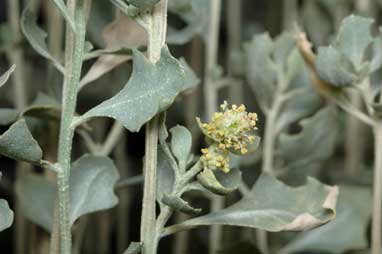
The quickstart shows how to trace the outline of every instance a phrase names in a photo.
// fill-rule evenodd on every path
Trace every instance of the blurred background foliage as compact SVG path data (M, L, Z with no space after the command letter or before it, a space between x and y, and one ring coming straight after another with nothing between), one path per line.
M284 143L276 153L275 165L279 178L292 185L304 183L306 175L312 175L329 184L342 185L336 220L327 225L304 233L270 233L269 238L270 253L325 253L368 253L370 229L370 217L373 152L373 144L371 131L340 112L333 116L326 112L314 115L323 103L310 86L310 82L303 70L291 82L290 88L295 94L288 105L293 108L293 101L300 100L298 106L306 110L292 120L283 118L282 113L276 123L285 131L280 136ZM265 45L273 42L283 48L294 41L293 36L288 34L278 37L284 31L294 32L297 24L308 36L315 46L327 45L332 41L344 17L351 13L373 18L375 22L374 29L382 23L382 1L376 0L224 0L222 6L218 54L220 66L215 66L214 78L222 80L218 95L219 104L225 100L238 104L244 103L250 111L259 113L259 135L263 137L265 123L268 118L265 108L273 106L265 98L256 94L260 82L256 74L265 64L259 55L266 48L259 48L257 53L252 54L262 39ZM17 54L18 73L0 92L0 107L24 110L30 105L47 105L47 94L51 105L61 100L61 77L57 70L34 51L21 33L13 28L10 19L10 9L6 0L0 2L0 71L7 70ZM120 253L127 248L129 242L139 240L140 211L142 195L139 183L117 189L121 204L111 210L96 213L80 219L74 227L74 240L81 246L77 253ZM209 37L208 29L209 13L208 0L192 0L191 10L180 8L185 0L170 1L168 44L174 56L184 57L202 81L204 76L206 47ZM131 46L140 46L145 39L140 36L126 38L127 31L137 28L117 19L114 6L108 1L93 1L87 37L94 49L115 48L122 42ZM111 68L84 87L79 96L78 111L82 113L113 95L123 87L131 72L131 62L121 59L103 59ZM0 234L0 253L48 253L49 238L43 229L23 219L22 214L16 214L16 224ZM179 124L187 126L193 134L193 148L196 152L203 146L203 140L195 120L197 116L206 117L203 101L203 89L200 87L179 97L168 113L168 126ZM38 24L48 32L47 44L52 55L58 59L63 58L63 21L49 0L20 0L20 10L28 4L37 17ZM141 174L142 160L144 153L144 132L135 133L125 133L113 154L122 179ZM160 253L208 253L208 229L201 228L165 238L160 242ZM225 227L219 253L261 253L258 248L254 229ZM35 136L49 158L55 159L58 126L56 121L41 121L34 119L29 123ZM16 204L15 183L17 176L15 168L24 166L4 157L0 157L0 168L3 174L0 184L0 196L8 200L14 210ZM261 171L262 151L237 162L243 172L246 184L251 186ZM91 134L95 141L101 141L112 125L111 119L96 119ZM287 143L288 135L299 134L300 142L307 142L304 153L298 158L299 148ZM25 98L18 98L15 83L18 76L25 84ZM80 138L75 136L74 158L87 149ZM209 209L208 198L197 198L189 196L195 206ZM301 158L320 149L324 151L319 156L305 162ZM286 65L286 58L293 60L293 53L288 48L281 57L282 65ZM237 201L241 195L237 191L226 198L227 205ZM83 73L86 74L97 60L86 61ZM253 38L254 34L260 34L265 31L269 32L269 38ZM41 169L34 166L31 171L53 177ZM9 122L2 120L0 132L6 131ZM179 214L171 220L183 220L186 215ZM294 149L296 157L282 151ZM302 117L306 118L301 127L298 122ZM380 83L381 75L377 75L375 83ZM310 141L315 133L316 141ZM302 128L308 132L305 137Z

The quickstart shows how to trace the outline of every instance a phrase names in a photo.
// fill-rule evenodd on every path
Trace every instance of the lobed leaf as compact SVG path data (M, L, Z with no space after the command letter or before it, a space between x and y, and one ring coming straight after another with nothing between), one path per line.
M379 63L378 56L371 59L371 65L367 58L366 59L369 46L373 43L378 43L378 37L373 39L371 32L371 25L374 20L354 15L350 15L344 19L339 30L336 40L330 47L320 47L315 62L315 66L319 78L326 82L330 85L336 87L343 87L360 83L372 72L378 67ZM374 53L380 53L378 49L374 49Z
M276 106L274 105L279 105L277 109L278 113L275 120L276 130L276 135L293 123L313 113L318 109L321 103L320 99L309 84L309 79L307 71L304 66L303 59L295 44L295 38L289 33L282 34L273 41L267 33L254 36L251 42L245 45L245 49L247 61L246 72L249 83L261 107L262 111L266 114Z
M14 123L4 134L0 136L0 154L16 160L26 161L27 162L39 164L42 158L42 151L39 145L30 132L24 118Z
M93 117L110 117L119 121L129 130L133 132L139 131L142 126L156 115L165 110L171 105L179 93L196 85L198 81L196 77L184 63L175 59L166 48L163 48L160 60L156 64L151 63L138 51L134 50L134 59L133 72L131 78L122 90L115 96L92 109L82 116L80 120L81 122Z
M335 218L335 208L337 200L338 188L324 185L313 179L309 178L306 185L296 188L288 187L273 177L262 173L251 192L235 204L222 210L188 220L173 227L178 227L182 229L192 228L197 226L216 225L225 225L255 228L273 232L282 231L293 231L308 230L331 221Z
M278 119L276 119L276 132L278 133L297 121L309 116L316 112L322 105L322 101L321 100L310 86L304 87L300 89L296 89L290 92L290 99L285 101L283 106L279 114Z
M288 167L292 168L308 166L325 160L332 154L335 147L336 139L338 131L337 116L336 111L331 107L327 107L322 109L311 118L305 119L300 122L302 129L299 133L293 135L284 133L279 137L278 152Z
M367 229L371 212L371 207L365 204L371 204L371 194L369 189L361 187L349 186L340 186L341 191L338 197L337 214L336 218L330 223L306 233L300 234L280 251L280 253L293 253L307 250L311 251L335 253L344 253L351 250L364 249L368 247L367 234Z

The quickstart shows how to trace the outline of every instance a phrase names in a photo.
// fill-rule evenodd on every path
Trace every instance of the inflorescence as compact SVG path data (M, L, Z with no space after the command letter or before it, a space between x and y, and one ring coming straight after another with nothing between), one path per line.
M202 155L201 159L204 167L214 170L219 169L226 173L229 172L229 152L237 153L244 155L248 153L248 146L254 143L255 139L253 132L257 129L256 125L258 118L257 113L250 113L246 112L246 108L243 104L239 106L233 104L230 109L226 101L220 106L222 111L214 114L210 123L200 123L200 127L205 135L212 141L212 143L209 148L201 149Z

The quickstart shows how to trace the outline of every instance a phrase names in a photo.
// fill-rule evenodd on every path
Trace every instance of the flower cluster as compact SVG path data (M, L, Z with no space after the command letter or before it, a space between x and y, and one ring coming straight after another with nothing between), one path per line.
M199 123L200 127L205 135L212 140L213 143L210 148L202 149L202 159L204 166L213 169L220 169L225 172L229 172L229 152L238 153L242 155L248 153L248 146L254 143L255 139L253 132L257 129L256 125L258 118L256 113L247 113L244 105L237 106L236 104L229 108L227 102L221 105L221 112L216 112L213 116L212 121L208 123Z
M208 148L201 149L202 155L201 160L203 164L204 168L208 168L212 170L220 169L221 170L226 173L228 173L230 168L229 167L230 160L229 159L229 151L220 149L214 145L212 145Z

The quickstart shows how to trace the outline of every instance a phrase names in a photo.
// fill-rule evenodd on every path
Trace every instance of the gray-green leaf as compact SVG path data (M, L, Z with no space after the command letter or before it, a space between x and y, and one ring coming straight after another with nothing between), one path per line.
M80 118L80 122L93 117L110 117L119 121L129 130L134 132L138 131L143 125L157 114L163 111L169 107L180 92L193 87L198 83L198 80L189 67L172 57L166 46L162 50L160 61L154 64L150 63L143 54L135 50L134 55L133 73L130 79L123 89L115 96L92 109Z
M48 182L48 180L39 176L29 175L23 177L17 181L16 188L16 192L20 205L21 210L24 216L50 233L52 226L53 217L54 209L54 202L56 195L56 189L52 183Z
M157 200L160 204L162 201L162 199L165 194L170 194L172 191L175 179L174 172L170 163L170 160L166 154L160 146L158 149L158 155L157 176Z
M37 118L41 119L52 120L58 121L61 117L61 107L60 103L53 98L46 95L42 93L38 93L37 97L36 98L31 105L26 108L21 114L23 116L28 116Z
M70 223L72 224L81 216L90 213L111 208L118 203L118 199L114 192L114 186L119 178L119 174L112 161L108 157L85 155L73 163L71 171L70 182ZM17 192L22 208L22 210L26 217L46 230L50 232L52 228L52 217L54 205L54 201L56 196L56 187L43 177L37 176L26 176L17 183Z
M274 44L268 33L254 36L251 42L245 45L246 68L247 79L252 88L261 107L263 112L265 112L269 109L273 102L273 94L276 88L275 81L276 83L276 78L274 74L275 70L274 65L272 61L270 56L273 50Z
M1 77L0 75L0 87L1 87L7 82L9 78L16 68L16 65L12 65Z
M179 0L170 0L168 4L169 13L170 12L180 17L187 25L183 28L179 30L172 27L167 28L169 31L166 39L166 43L179 45L184 44L188 42L197 35L199 35L205 40L209 39L207 37L209 10L210 1L200 0L193 0L189 1Z
M305 119L300 122L302 129L302 131L296 134L292 135L284 133L279 138L279 153L289 167L295 167L295 165L299 165L299 167L322 161L326 159L333 153L335 147L337 132L338 134L337 115L335 109L329 106L317 112L312 118Z
M13 124L4 134L0 136L0 154L16 160L26 161L32 163L40 163L42 156L42 151L39 145L30 132L26 123L24 119L21 119Z
M70 222L74 223L76 219L85 214L107 209L114 207L118 203L118 199L114 192L114 186L119 178L119 174L112 160L106 157L99 156L85 155L73 163L71 171L70 184L71 203L70 204Z
M10 209L7 201L3 199L0 199L0 232L8 228L12 225L14 216L13 211Z
M190 154L192 143L192 138L191 134L188 130L188 129L182 126L178 125L170 129L171 135L172 135L171 142L171 149L176 158L177 158L179 165L182 165L182 167L185 167L187 163L188 158Z
M295 239L282 249L281 253L293 253L307 250L311 251L335 253L344 253L351 250L368 248L368 242L366 238L367 234L367 228L371 211L370 202L371 204L371 194L369 189L360 187L350 186L341 186L338 201L336 218L332 222L311 231L299 234L296 239Z
M31 11L30 11L28 5L22 13L21 22L21 28L25 36L31 45L36 51L39 54L44 57L53 62L55 66L59 71L63 72L64 70L63 66L51 55L47 46L46 41L47 33L43 30L37 25L37 18L35 14Z
M175 210L177 210L184 213L194 215L199 214L202 210L203 209L193 207L186 201L181 198L174 195L171 195L165 194L162 199L162 202L166 205L170 207Z
M316 65L318 74L320 78L334 85L342 87L343 86L352 85L357 79L352 63L339 51L330 45L329 47L319 47L316 59Z
M233 168L227 173L221 172L223 171L217 170L213 171L207 168L205 168L202 172L197 175L198 182L204 187L208 190L218 195L226 195L232 192L237 189L237 187L241 184L242 178L241 171L237 169Z
M290 92L290 99L285 101L284 105L280 111L279 117L276 121L276 133L278 133L286 128L291 124L301 119L310 115L319 109L322 103L320 98L314 91L311 86L307 86L300 89L296 89Z
M354 66L357 71L359 70L362 64L366 49L372 41L371 29L372 19L366 18L360 16L350 15L343 20L339 31L336 43L339 50L352 62Z
M222 210L198 217L192 219L175 226L184 229L208 225L226 225L256 228L272 232L283 231L297 231L310 229L326 223L335 218L335 209L337 198L338 188L324 185L313 179L309 178L306 185L297 188L293 188L285 185L272 176L262 174L249 194L235 204Z
M17 110L12 108L0 108L0 125L9 125L13 123L17 120L19 114Z
M373 55L372 59L370 63L370 68L371 72L378 70L381 67L382 63L382 28L379 29L381 30L379 36L374 39L373 46Z

